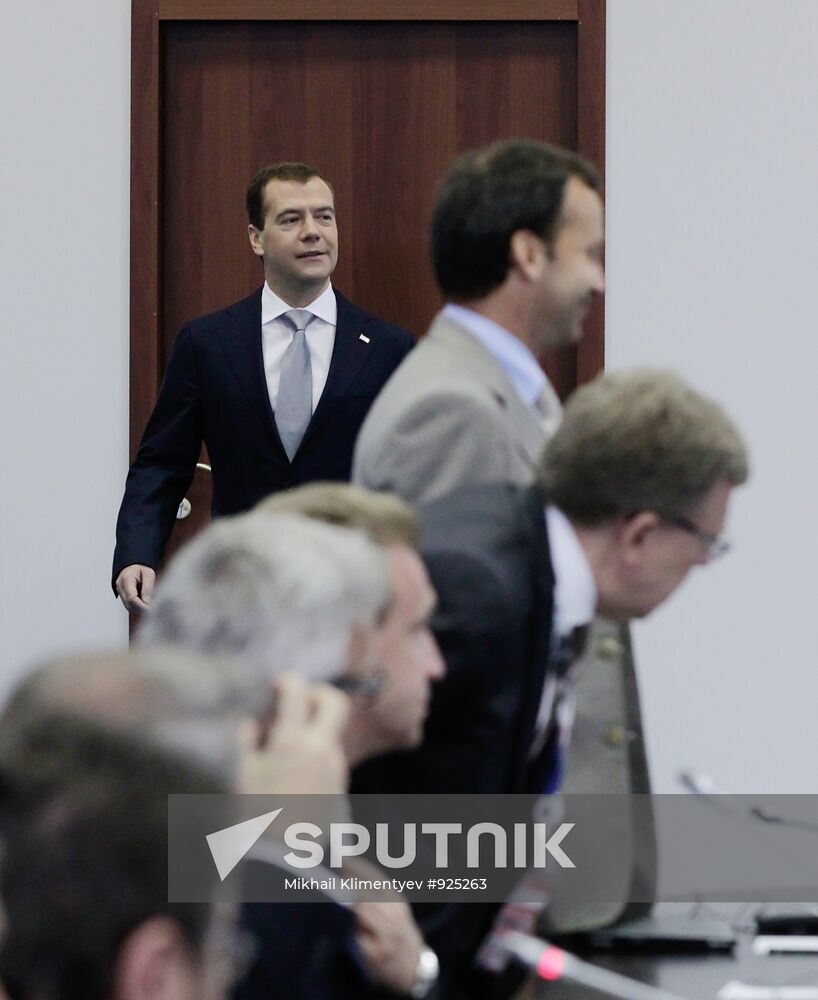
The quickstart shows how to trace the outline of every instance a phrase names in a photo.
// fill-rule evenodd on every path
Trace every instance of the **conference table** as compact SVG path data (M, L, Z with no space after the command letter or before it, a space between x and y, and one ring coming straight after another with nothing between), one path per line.
M690 1000L818 1000L818 954L756 954L753 950L754 933L748 925L737 932L738 939L733 952L693 953L634 953L585 951L579 947L572 949L575 955L600 967ZM564 981L541 983L530 993L539 1000L598 1000L607 995L589 987Z

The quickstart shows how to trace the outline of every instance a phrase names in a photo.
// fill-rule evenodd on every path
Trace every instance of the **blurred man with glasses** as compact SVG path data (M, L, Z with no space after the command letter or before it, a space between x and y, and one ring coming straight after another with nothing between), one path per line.
M421 748L374 761L359 769L353 788L368 792L548 793L559 789L574 717L576 665L588 626L597 613L621 622L647 615L675 591L694 567L704 565L727 549L721 537L733 489L748 478L747 452L738 430L720 407L668 372L638 371L600 376L570 397L561 424L545 448L534 485L488 484L466 487L421 507L421 551L439 600L434 630L448 668L436 691ZM429 940L440 956L446 997L511 997L516 981L503 988L474 972L473 960L496 915L497 906L449 906L449 915L437 914Z

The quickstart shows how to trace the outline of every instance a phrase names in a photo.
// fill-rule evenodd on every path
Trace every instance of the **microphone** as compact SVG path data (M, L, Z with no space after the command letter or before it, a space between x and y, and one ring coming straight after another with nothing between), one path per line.
M794 817L790 817L775 813L763 806L750 806L746 811L738 810L739 814L753 817L765 823L781 825L810 831L818 833L818 823L814 823ZM693 770L682 770L677 776L679 783L688 791L699 796L708 796L723 795L716 786L711 776L705 772ZM722 802L719 806L724 809L728 807Z
M768 824L775 824L802 830L806 830L813 833L818 833L818 824L808 821L793 817L785 816L771 811L762 806L754 806L749 808L749 813L758 820Z
M545 940L515 931L507 931L498 941L508 954L545 981L568 980L623 1000L686 1000L680 996L646 984L587 962Z
M695 795L704 796L715 795L718 791L711 776L704 772L689 770L680 771L677 777L680 784L688 791Z
M748 806L746 809L728 806L723 800L725 793L720 793L711 776L704 772L687 770L678 773L678 780L685 789L695 795L703 797L713 797L721 795L721 799L712 799L719 809L745 819L749 818L769 826L778 826L807 831L818 834L818 823L774 812L763 805ZM814 860L810 854L810 866L814 868Z
M810 833L818 833L818 824L795 817L782 815L761 805L741 807L732 804L719 793L711 776L701 771L685 770L678 773L678 780L685 789L708 802L714 808L750 829L757 838L774 847L782 854L804 867L814 878L818 869L814 854L791 842L783 846L774 828L806 831ZM815 903L807 904L766 904L754 919L757 933L771 935L797 935L806 936L818 934L818 909Z
M711 776L704 772L692 770L682 770L677 776L680 784L688 791L701 798L718 811L747 826L757 838L774 847L782 854L798 864L804 865L813 877L818 873L818 867L814 853L805 851L794 843L783 845L773 831L775 826L796 829L802 829L818 833L818 826L795 818L782 816L761 806L744 807L733 804L725 793L719 791Z

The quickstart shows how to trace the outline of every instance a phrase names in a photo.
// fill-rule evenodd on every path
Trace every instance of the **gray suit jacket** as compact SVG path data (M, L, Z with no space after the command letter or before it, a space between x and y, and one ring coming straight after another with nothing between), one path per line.
M500 365L475 337L443 316L437 317L426 336L394 372L372 406L359 434L353 460L353 480L371 488L392 491L412 503L429 501L466 485L491 482L529 483L545 439L538 414L523 402Z
M370 410L359 435L353 459L353 480L372 489L391 491L413 503L426 502L464 486L490 482L530 483L546 438L539 414L524 403L497 361L469 332L440 314L425 337L394 372ZM565 793L636 793L650 791L635 674L627 630L601 619L594 623L584 663L577 673L577 715L566 765ZM580 930L610 923L622 914L631 880L655 882L655 846L652 825L640 818L639 829L621 831L630 855L623 864L622 900L580 908L553 902L550 917L559 930Z

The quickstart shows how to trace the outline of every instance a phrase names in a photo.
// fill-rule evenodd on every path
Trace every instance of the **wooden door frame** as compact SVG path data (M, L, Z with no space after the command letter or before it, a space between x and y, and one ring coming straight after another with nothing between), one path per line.
M501 5L495 0L298 0L167 0L132 0L130 320L130 447L132 460L157 395L162 373L162 342L160 304L160 248L161 109L160 52L163 21L310 21L547 21L576 22L578 30L577 119L578 151L598 167L604 184L605 122L605 40L606 0L507 0ZM588 317L577 355L578 381L583 382L595 375L604 365L604 306L600 299Z

